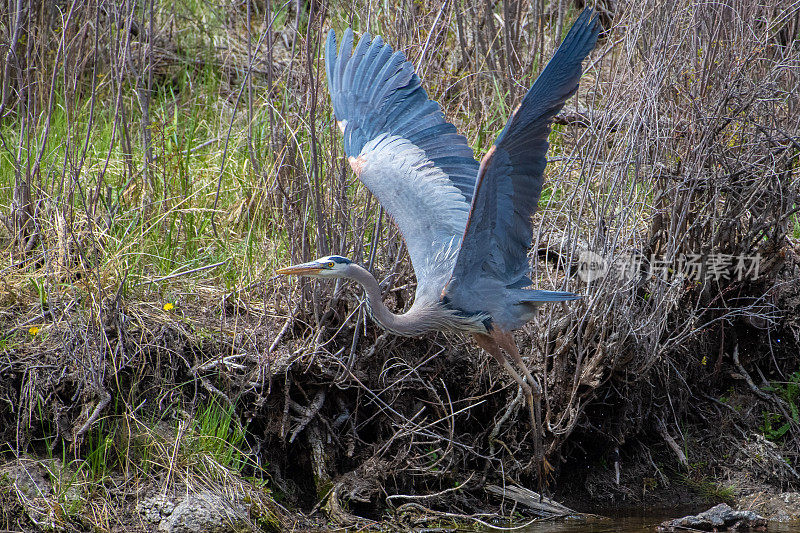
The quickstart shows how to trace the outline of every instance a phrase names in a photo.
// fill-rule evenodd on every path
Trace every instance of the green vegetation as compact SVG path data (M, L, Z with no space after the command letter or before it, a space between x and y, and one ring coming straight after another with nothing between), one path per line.
M710 503L727 503L731 505L735 504L735 500L736 490L734 486L726 485L721 484L711 479L701 476L685 474L681 477L681 482L692 489L696 493Z
M233 406L223 409L219 404L212 402L198 413L191 423L184 445L188 454L203 460L211 459L216 466L241 471L245 463L245 454L241 448L245 441L245 429L241 427L235 418Z
M779 440L786 436L793 424L795 425L800 424L800 371L796 371L790 375L788 381L782 382L774 381L768 386L762 389L773 393L784 402L786 411L779 413L764 410L762 430L765 437L770 440L774 441Z

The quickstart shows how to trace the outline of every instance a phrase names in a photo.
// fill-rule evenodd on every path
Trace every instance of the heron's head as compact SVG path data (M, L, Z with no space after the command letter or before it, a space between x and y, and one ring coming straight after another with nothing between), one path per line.
M340 278L345 276L348 271L351 261L344 257L336 255L332 255L319 258L310 262L287 267L277 270L275 274L284 275L294 275L324 278Z

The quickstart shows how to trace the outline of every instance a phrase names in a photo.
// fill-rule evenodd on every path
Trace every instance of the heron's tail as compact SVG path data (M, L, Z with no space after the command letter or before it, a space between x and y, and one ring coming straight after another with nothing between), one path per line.
M576 300L583 297L574 293L562 291L529 290L525 290L525 296L524 301L533 303L546 302L555 302Z

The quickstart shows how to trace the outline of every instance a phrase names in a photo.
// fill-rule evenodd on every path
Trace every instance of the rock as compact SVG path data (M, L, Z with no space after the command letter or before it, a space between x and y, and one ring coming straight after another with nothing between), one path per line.
M168 517L162 519L158 529L167 533L197 533L201 532L218 533L231 533L245 528L248 517L246 507L229 501L216 494L207 491L188 496L178 504L174 508ZM163 512L167 508L161 507L159 512Z
M47 471L40 462L28 459L21 459L6 466L0 471L0 475L6 475L11 482L11 488L15 491L17 499L22 505L30 520L37 526L44 529L53 528L55 517L54 510L50 503L53 496L52 486L47 478Z
M7 474L14 484L14 488L23 496L28 499L45 498L52 494L52 488L50 483L47 479L47 470L38 461L32 460L19 460L3 468L3 473Z
M168 496L159 494L152 497L146 498L137 503L136 508L137 512L147 521L153 523L159 523L170 516L173 512L175 508L175 504Z
M719 504L702 513L664 522L657 529L661 532L683 531L690 529L704 531L732 531L740 529L747 529L766 528L767 520L753 511L745 511L733 510L728 504Z

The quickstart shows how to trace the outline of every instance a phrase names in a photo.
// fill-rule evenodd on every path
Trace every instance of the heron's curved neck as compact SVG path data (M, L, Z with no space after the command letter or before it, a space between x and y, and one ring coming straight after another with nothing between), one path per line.
M432 311L428 306L422 306L416 301L410 310L403 314L396 314L390 311L382 301L380 287L372 274L361 266L351 263L349 277L363 286L365 290L369 307L373 317L383 328L392 333L404 336L415 336L420 335L435 328L435 323L426 323L425 309Z

